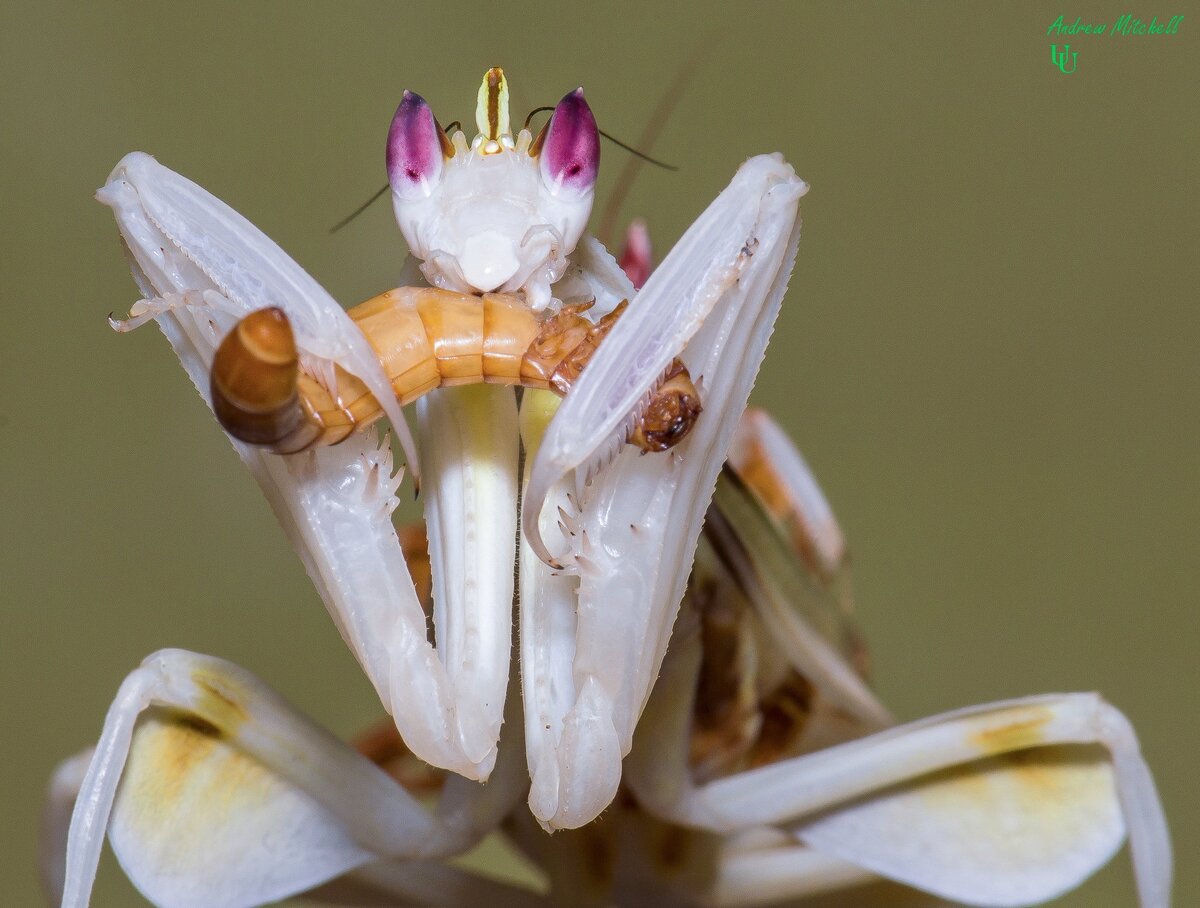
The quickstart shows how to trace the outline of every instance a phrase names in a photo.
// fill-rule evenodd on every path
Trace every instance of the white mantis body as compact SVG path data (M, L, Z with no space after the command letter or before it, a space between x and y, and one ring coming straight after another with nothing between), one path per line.
M586 826L612 803L623 776L652 820L725 837L707 896L693 888L678 897L736 904L808 894L879 876L980 905L1028 904L1061 893L1108 859L1128 824L1144 907L1167 905L1171 858L1157 795L1124 717L1092 695L1065 695L977 708L897 727L845 660L788 607L787 593L761 580L783 573L755 561L779 553L769 545L744 556L745 582L760 584L761 620L790 663L848 720L838 748L793 754L768 766L698 783L683 758L701 651L688 612L664 664L706 512L778 312L799 241L799 199L809 188L778 155L750 158L637 293L605 249L584 234L599 153L595 124L579 90L562 99L542 136L510 135L504 75L493 69L481 87L476 141L445 135L420 97L406 92L388 138L388 163L398 221L427 281L460 292L521 291L535 310L588 296L597 315L633 300L556 413L543 391L526 393L519 411L511 388L450 388L419 400L415 443L364 338L340 307L274 244L226 205L142 153L123 158L98 197L113 208L143 300L131 310L131 323L154 316L205 399L214 349L239 318L266 306L280 307L294 326L305 372L331 383L334 362L366 383L386 410L414 468L420 455L433 580L435 645L390 517L400 479L374 432L359 432L335 447L280 456L234 441L412 754L449 773L433 811L356 751L331 738L252 676L222 661L173 649L152 655L125 680L83 778L74 761L56 779L49 864L65 859L65 876L47 871L64 908L85 906L106 830L130 877L156 905L255 906L333 881L371 887L406 905L441 897L533 905L533 895L496 888L440 865L515 814L523 796L536 823L549 832ZM939 771L975 767L990 780L983 819L1023 770L1002 755L1078 744L1108 749L1100 762L1048 764L1054 816L1013 816L1029 847L1010 850ZM684 361L704 396L704 411L690 436L666 454L643 455L622 445L641 402L675 356ZM792 501L834 570L841 560L836 525L801 462L767 428L748 422L738 438L770 447ZM518 563L519 673L510 662L515 558ZM962 828L975 835L974 862L964 861ZM517 475L522 436L527 454L524 478Z

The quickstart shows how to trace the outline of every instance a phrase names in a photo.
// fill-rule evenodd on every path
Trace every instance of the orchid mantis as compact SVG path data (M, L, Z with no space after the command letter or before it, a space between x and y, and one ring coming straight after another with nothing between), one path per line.
M437 770L440 796L432 809L370 759L333 739L246 671L213 658L171 649L150 656L122 685L85 773L78 757L55 776L47 875L64 908L85 906L106 831L130 877L158 906L252 906L304 891L336 900L359 887L411 905L448 893L505 904L539 904L532 894L497 888L440 864L506 822L531 853L555 854L542 833L589 826L614 800L623 782L641 805L630 822L644 829L666 824L708 843L709 868L677 893L680 903L740 904L812 893L880 877L981 904L1022 904L1059 893L1105 861L1129 823L1144 906L1166 906L1170 856L1156 793L1124 717L1092 696L1070 695L980 708L896 728L848 659L844 640L823 637L793 609L806 582L768 521L787 519L814 554L809 573L830 580L841 571L840 531L805 467L773 427L741 417L793 267L806 185L778 155L750 158L638 291L602 246L584 234L599 161L599 134L581 89L565 95L539 135L510 129L507 83L498 68L480 86L476 139L446 134L422 98L406 91L388 132L387 163L397 221L414 257L403 270L425 340L406 309L383 332L348 314L268 238L205 190L139 152L122 159L97 197L113 209L142 298L118 331L155 319L262 489L343 636L375 687L407 751ZM768 663L818 692L824 732L793 736L752 769L741 752L689 763L706 657L695 589L705 575L734 592L739 639L766 659L738 669L751 689ZM1053 753L1075 743L1108 748L1106 760L1046 768L1055 796L1086 795L1053 822L1019 819L1054 847L1006 853L980 828L986 859L955 876L959 856L938 818L964 818L972 808L957 790L926 810L919 800L953 770L1007 779L1022 772L1010 752ZM568 318L590 341L561 399L535 388L518 399L511 387L512 365L484 365L493 331L471 329L470 366L435 351L390 366L406 345L461 337L437 322L453 309L486 326L493 311L526 332ZM433 635L391 515L402 476L369 420L387 415L425 499ZM775 519L720 472L733 444L730 469L753 487L752 448L781 471L769 484L785 502ZM668 444L630 446L681 374L703 409L664 410ZM897 825L927 821L930 863L918 874L893 839ZM415 436L400 409L407 387L415 401ZM514 600L519 634L518 662L511 661ZM1028 873L1025 888L995 882ZM436 376L412 378L432 358Z

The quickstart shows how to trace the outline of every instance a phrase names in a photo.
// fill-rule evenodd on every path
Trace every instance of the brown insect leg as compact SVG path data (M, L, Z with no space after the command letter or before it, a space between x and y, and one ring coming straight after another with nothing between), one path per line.
M539 333L526 354L523 376L546 381L552 390L565 397L593 355L629 304L624 301L594 325L579 314L591 305L568 307L543 322ZM702 409L699 394L682 362L676 359L670 365L658 387L651 393L648 403L628 442L648 452L664 452L683 440L690 431Z

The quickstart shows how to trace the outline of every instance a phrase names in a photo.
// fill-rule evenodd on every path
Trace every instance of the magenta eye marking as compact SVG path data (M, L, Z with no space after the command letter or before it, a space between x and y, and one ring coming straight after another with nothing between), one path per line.
M546 137L540 154L540 165L542 174L552 192L556 194L564 188L580 194L592 189L597 177L600 153L599 134L595 120L580 88L566 95L556 107L548 125Z
M387 141L386 159L389 181L394 191L406 197L428 194L429 184L436 180L442 169L443 157L438 125L428 104L421 96L406 90L393 118Z
M540 313L554 298L550 287L565 274L569 257L579 243L591 210L598 169L600 133L581 89L568 94L558 103L534 140L526 127L513 134L507 81L499 67L486 72L476 96L475 124L479 133L469 142L460 128L447 137L424 98L406 91L390 125L387 146L387 165L394 212L402 234L429 284L466 293L524 292L526 304Z

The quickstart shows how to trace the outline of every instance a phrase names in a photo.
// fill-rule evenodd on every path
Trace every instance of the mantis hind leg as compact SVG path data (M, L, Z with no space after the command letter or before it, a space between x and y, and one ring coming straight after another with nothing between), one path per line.
M510 811L523 792L520 734L488 787L448 777L433 812L369 759L312 722L251 673L223 660L172 648L151 655L125 679L109 712L96 748L63 764L52 783L42 863L66 868L64 873L43 872L50 896L61 897L62 908L86 908L106 831L129 877L154 903L198 907L273 902L382 860L442 858L470 847Z

